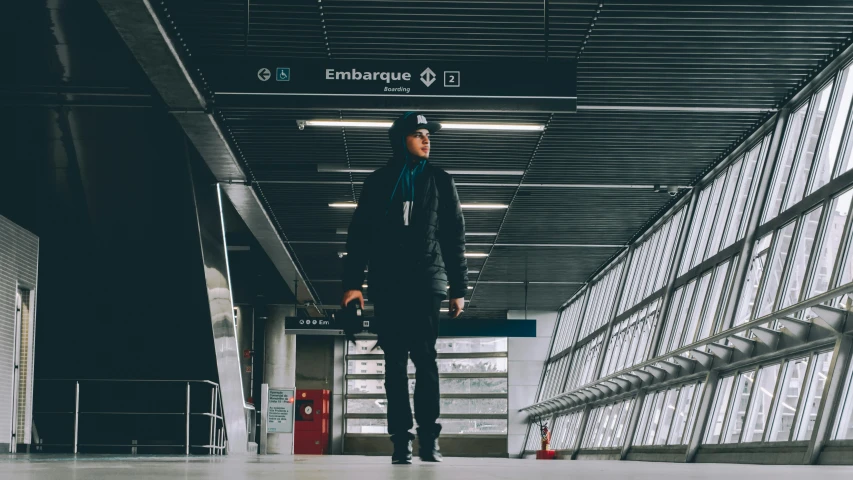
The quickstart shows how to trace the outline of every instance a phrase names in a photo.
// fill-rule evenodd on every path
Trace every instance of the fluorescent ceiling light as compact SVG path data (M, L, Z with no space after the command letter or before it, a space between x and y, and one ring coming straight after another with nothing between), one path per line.
M498 123L494 124L488 123L441 123L442 129L449 130L480 130L503 131L544 131L545 127L544 125L534 124L502 124Z
M475 252L466 252L464 257L473 257L477 258L488 257L489 253Z
M498 234L494 232L466 232L465 235L468 236L495 236ZM346 233L345 231L342 233Z
M520 176L524 175L525 171L523 170L477 170L455 169L447 169L447 173L454 175L483 175L506 176Z
M505 204L487 204L463 204L460 206L464 209L505 209L509 206Z
M470 270L469 269L468 274L478 274L481 272L478 270Z
M297 120L298 125L322 127L352 127L375 128L390 128L393 122L369 121L345 120L309 120L303 121Z
M479 169L448 169L447 172L453 175L471 175L494 176L522 176L526 172L523 170L501 170ZM354 173L369 174L374 172L376 168L361 168L349 167L345 164L333 164L321 163L317 165L317 173Z
M464 209L504 209L508 208L508 205L502 204L463 204L460 206ZM358 203L348 202L335 202L333 203L329 203L329 207L338 208L356 208Z
M347 235L348 233L348 229L344 228L340 228L336 229L336 234L343 235Z
M545 126L541 124L517 124L495 123L467 123L441 122L442 129L449 130L476 130L499 131L544 131ZM301 127L307 126L316 127L346 127L369 128L380 128L387 129L392 126L392 122L382 121L354 120L297 120L297 125Z
M475 288L472 286L468 286L467 288L468 290L472 290Z

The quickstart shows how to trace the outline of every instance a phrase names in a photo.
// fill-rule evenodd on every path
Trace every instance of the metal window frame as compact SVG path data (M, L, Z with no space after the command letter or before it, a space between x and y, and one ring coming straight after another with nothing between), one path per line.
M785 274L780 285L779 296L774 311L784 308L797 305L805 301L804 297L805 287L808 283L809 277L809 271L814 260L814 249L819 243L819 237L821 228L826 210L825 203L821 202L820 204L814 206L805 212L800 216L792 245L793 256L789 253ZM797 299L790 305L784 305L785 294L793 277L797 256L802 241L806 240L804 237L807 226L807 217L819 209L821 209L816 228L814 242L808 252L809 257L804 267L804 273L799 288Z
M687 427L690 420L690 416L694 402L695 402L698 390L699 382L690 382L679 387L679 397L676 406L675 412L673 416L674 421L679 413L678 405L684 393L684 389L691 387L690 400L687 405L686 412L685 411L686 417L681 429L681 441L678 443L672 443L674 434L676 433L675 426L675 422L672 423L666 443L666 445L683 445L683 442L686 438Z
M757 380L757 374L759 370L759 366L752 366L744 369L739 369L736 374L737 380L733 385L733 389L732 394L736 393L741 377L748 378L744 376L751 372L755 374L750 384L748 393L747 404L744 411L744 417L743 422L745 422L748 413L752 398L752 394ZM732 413L735 413L733 409L735 406L735 397L730 398L730 406L725 419L725 426L720 444L731 445L739 444L743 428L743 424L741 424L741 432L738 433L738 438L736 442L722 442L731 433L729 430L732 426Z
M803 426L803 418L805 403L810 391L819 366L817 361L819 356L826 353L832 353L834 350L825 348L811 352L808 370L805 379L803 391L797 409L797 413L789 441L798 441L797 439ZM828 377L826 383L829 383ZM819 411L816 408L815 413Z
M788 246L785 260L781 266L781 271L779 275L779 281L768 314L771 314L779 309L786 279L786 273L792 260L797 255L791 254L796 252L797 239L802 217L798 217L783 225L774 230L773 245L771 249L769 267L765 270L757 298L756 306L760 304L766 294L767 280L772 269L772 263L779 251L781 232L793 224L794 228L791 237L791 242ZM762 313L754 309L750 319L754 319L756 315Z
M801 391L798 396L793 415L791 427L785 440L777 441L773 441L770 437L773 430L776 426L776 416L781 407L782 399L782 391L785 387L783 380L787 377L791 367L791 362L801 359L805 359L806 365L803 375L803 391L805 386L805 382L811 360L812 354L804 356L796 356L782 360L783 369L780 376L778 389L775 393L774 403L772 406L772 413L765 431L762 441L766 443L777 443L790 442L795 425L799 406L803 396Z
M831 290L840 280L843 266L846 262L850 254L848 250L851 245L851 229L853 229L853 198L851 198L851 203L848 209L847 220L842 231L842 238L839 243L837 256L828 283L828 290ZM853 185L838 193L833 197L832 202L849 192L853 195ZM810 293L810 297L815 296ZM853 112L850 117L853 118Z
M811 160L810 170L807 174L803 188L802 197L796 202L789 204L791 198L793 183L796 173L800 168L808 135L808 127L813 118L819 97L830 82L835 82L835 74L830 78L824 79L815 90L810 97L809 107L795 157L795 162L792 166L792 174L786 187L786 194L780 209L780 214L804 200L809 194L808 190L815 160L823 138L826 116L821 120L821 124L818 133L818 144L815 149L815 152ZM833 92L836 84L832 84L830 92L830 97L827 103L827 113L830 111Z
M748 443L756 443L754 442L743 442L744 436L746 431L747 421L749 419L754 407L756 399L755 393L759 383L760 378L765 369L774 365L779 365L779 371L781 371L784 364L784 362L778 362L775 361L756 367L756 376L751 391L744 417L744 421L737 444ZM780 379L778 371L775 382L769 410L773 410L776 398L775 393ZM767 423L769 419L769 415L765 420L764 429L762 433L762 441L767 429Z
M706 424L706 430L705 434L699 443L705 445L716 445L720 444L725 432L726 425L730 404L732 400L731 395L735 386L738 373L735 371L730 374L720 375L718 381L718 387L715 392L715 395L709 410L709 415L705 422ZM714 423L719 416L720 411L716 407L722 407L722 423L720 433L716 442L710 442L709 437L713 431L712 427ZM732 378L732 383L726 392L721 388L728 378ZM721 395L725 395L727 392L728 396L725 406L718 403L721 399Z
M853 146L849 143L853 134L853 108L851 108L847 116L843 135L839 146L838 159L843 160L850 149L853 149ZM839 69L838 77L842 76L845 71L847 71L848 75L853 75L853 61L850 61ZM841 170L841 162L837 161L830 178L831 180L836 178L845 172Z
M819 133L818 144L815 149L814 156L807 180L804 193L804 197L814 193L814 182L816 181L817 169L815 168L822 155L828 141L828 134L829 121L838 106L839 96L841 94L842 78L845 72L843 68L836 72L829 81L833 82L832 88L827 106L826 114L822 122L821 128ZM835 167L834 165L832 170L829 174L829 179L827 183L832 180ZM844 132L842 132L842 142L844 139ZM822 91L821 88L818 92Z
M786 175L785 184L781 189L781 196L778 210L770 219L768 217L774 190L779 187L778 182L782 181L782 172L778 169L782 166L781 161L784 154L787 142L791 140L791 130L793 124L790 121L804 106L806 110L803 121L803 129L808 116L811 100L810 96L802 102L788 110L786 124L777 154L772 180L765 201L765 206L761 214L759 225L760 226L772 221L777 217L783 213L788 188L790 181L791 173L795 167L802 131L797 139L790 168Z

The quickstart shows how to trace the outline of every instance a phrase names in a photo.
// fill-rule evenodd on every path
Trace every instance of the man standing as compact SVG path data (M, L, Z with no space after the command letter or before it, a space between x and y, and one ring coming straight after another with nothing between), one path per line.
M372 173L365 182L349 228L344 269L342 307L357 299L363 308L364 300L362 290L365 267L369 268L369 287L379 325L379 344L384 350L388 427L394 447L393 464L410 464L412 457L412 414L409 402L407 361L410 354L416 369L416 386L414 394L415 417L418 426L419 456L423 461L438 462L442 460L437 441L442 426L437 421L440 411L439 379L436 347L441 300L449 297L449 312L454 319L462 313L467 285L467 262L465 256L465 227L460 203L453 179L447 172L428 163L431 142L430 135L440 129L440 124L428 121L424 116L410 111L397 119L389 130L393 156L385 166Z

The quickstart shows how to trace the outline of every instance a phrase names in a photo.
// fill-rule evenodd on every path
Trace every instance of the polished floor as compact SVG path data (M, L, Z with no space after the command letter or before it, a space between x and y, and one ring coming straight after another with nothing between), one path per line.
M285 479L324 480L387 479L442 480L529 479L625 479L634 480L746 478L750 480L780 480L814 478L828 480L853 478L853 467L728 465L724 464L680 464L602 461L552 461L450 458L441 464L422 464L418 462L410 466L391 466L388 458L349 456L318 457L300 456L291 458L263 457L146 457L33 455L0 457L0 479L28 480L33 479L125 480L152 479L219 479L238 480Z

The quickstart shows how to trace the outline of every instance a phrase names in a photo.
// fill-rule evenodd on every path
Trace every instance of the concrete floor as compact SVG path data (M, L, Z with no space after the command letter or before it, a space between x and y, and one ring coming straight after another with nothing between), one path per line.
M422 464L416 460L412 466L392 466L386 457L335 456L325 457L298 456L290 459L270 457L143 457L103 456L32 455L0 457L0 479L70 479L89 480L112 479L217 479L240 480L281 479L330 480L355 479L473 480L498 479L604 479L653 480L676 479L681 480L743 478L751 480L780 480L814 478L828 480L853 478L853 467L732 465L726 464L683 464L601 461L552 461L450 458L441 464Z

